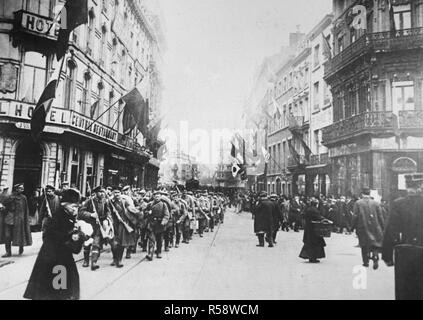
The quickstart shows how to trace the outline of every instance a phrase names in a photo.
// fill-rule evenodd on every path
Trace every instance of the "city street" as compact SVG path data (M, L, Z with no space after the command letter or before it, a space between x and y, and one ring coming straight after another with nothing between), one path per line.
M202 240L196 234L191 244L182 246L163 255L163 260L145 261L144 254L139 251L131 260L124 260L125 268L119 269L110 266L111 254L106 252L100 259L101 269L95 272L85 269L78 262L81 284L81 299L138 299L142 300L157 299L171 300L224 299L271 299L394 299L394 270L381 263L379 270L367 269L367 288L363 290L354 289L354 267L361 264L360 249L356 247L358 240L354 235L332 234L332 238L326 239L327 245L326 249L327 259L323 259L320 264L310 264L298 258L302 243L302 233L287 232L279 232L275 248L256 248L256 239L252 231L251 213L242 213L237 215L230 209L226 215L225 224L220 226L214 233L206 233ZM0 300L9 299L21 299L34 262L36 258L36 246L28 250L24 257L13 259L14 263L0 267Z

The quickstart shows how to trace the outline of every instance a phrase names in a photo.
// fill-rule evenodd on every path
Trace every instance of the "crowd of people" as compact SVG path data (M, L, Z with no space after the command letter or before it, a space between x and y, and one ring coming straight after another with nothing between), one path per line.
M68 183L64 183L59 191L52 186L46 186L37 210L43 236L43 243L34 266L24 297L30 299L79 299L79 278L73 255L83 251L83 267L95 271L100 268L98 261L105 245L111 247L111 265L118 268L123 268L123 255L128 260L137 249L146 252L146 260L162 259L162 250L168 251L172 248L177 248L182 244L188 244L197 236L202 239L204 232L214 232L216 227L224 222L224 215L230 200L222 193L203 191L186 191L161 189L151 190L133 189L129 186L104 187L100 186L93 189L91 194L84 198L77 189L70 188ZM24 247L32 245L28 200L24 194L24 184L16 184L11 194L4 192L0 199L0 244L5 244L6 253L1 257L8 258L12 256L12 247L19 247L19 255L23 255ZM68 278L65 290L57 290L54 286L55 268L65 265Z

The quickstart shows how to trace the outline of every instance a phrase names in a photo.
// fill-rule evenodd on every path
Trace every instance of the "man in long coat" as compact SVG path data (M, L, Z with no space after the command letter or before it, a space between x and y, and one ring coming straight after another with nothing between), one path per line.
M370 188L363 188L362 194L362 198L355 203L353 211L354 217L353 227L356 231L361 249L362 253L363 266L368 268L370 255L373 261L373 268L376 269L378 268L379 253L382 247L383 235L383 228L384 224L383 217L383 213L380 204L370 198Z
M12 256L11 247L14 246L19 247L19 255L23 254L25 246L32 246L32 237L30 229L28 202L26 196L23 194L24 190L24 185L22 184L15 185L13 194L5 199L3 203L5 208L0 219L0 244L5 244L6 254L1 257L6 258Z
M273 247L273 238L274 224L273 220L275 207L274 203L268 199L267 194L264 190L260 195L260 199L256 205L254 215L254 231L258 237L259 243L257 246L264 247L265 235L270 247Z
M382 258L388 266L393 266L395 261L395 291L397 300L423 300L423 195L421 192L423 188L423 179L418 179L411 175L406 178L408 193L406 197L398 199L392 203L384 234L382 254Z
M163 236L164 232L169 220L170 216L169 212L168 207L161 198L162 194L159 190L154 193L154 198L152 203L146 211L150 211L147 217L148 243L148 255L146 256L147 260L152 261L153 259L153 254L155 251L158 259L162 258L161 255L163 240Z
M45 229L47 224L49 223L56 212L60 207L60 197L56 194L55 193L55 189L52 185L48 185L44 188L46 193L41 204L40 209L40 214L39 218L42 224L42 230L44 230Z

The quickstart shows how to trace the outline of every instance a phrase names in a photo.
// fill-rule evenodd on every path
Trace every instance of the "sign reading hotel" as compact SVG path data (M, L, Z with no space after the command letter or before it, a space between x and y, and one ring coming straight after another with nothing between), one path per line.
M21 28L32 33L55 40L57 39L60 25L57 23L52 27L53 21L52 19L27 12L22 12L21 24Z
M46 121L48 125L53 125L57 126L70 127L87 133L108 141L115 142L117 141L117 132L114 130L108 127L91 119L74 111L66 110L52 107L47 116ZM15 120L19 123L18 128L28 130L31 128L22 124L25 120L28 123L32 117L35 108L35 104L30 104L18 101L0 100L0 118L3 117L11 118Z

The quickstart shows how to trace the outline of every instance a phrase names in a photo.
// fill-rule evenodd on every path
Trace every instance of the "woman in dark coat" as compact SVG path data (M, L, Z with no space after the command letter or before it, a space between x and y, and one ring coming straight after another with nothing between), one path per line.
M310 205L305 212L305 223L304 234L303 239L304 245L300 253L299 257L304 259L308 259L310 263L316 263L321 262L317 259L325 258L325 253L324 248L326 244L323 238L315 235L314 226L312 221L319 221L326 220L320 213L317 207L318 202L314 199L311 200Z
M73 256L81 251L83 242L83 236L76 226L76 218L79 205L80 195L77 190L69 189L64 192L61 205L59 209L53 217L51 221L47 226L43 234L43 243L34 266L31 276L24 294L24 298L35 300L78 300L80 297L80 287L78 271Z

